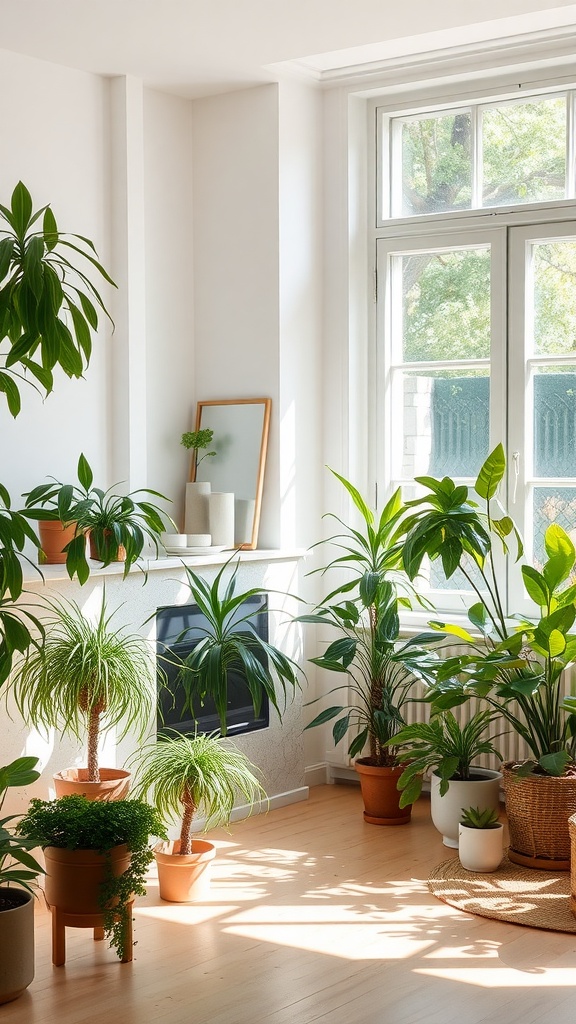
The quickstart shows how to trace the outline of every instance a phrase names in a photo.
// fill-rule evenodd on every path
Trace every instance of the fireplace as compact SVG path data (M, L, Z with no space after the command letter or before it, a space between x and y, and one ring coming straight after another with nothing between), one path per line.
M207 698L202 705L197 698L192 709L186 705L185 696L180 679L182 663L202 638L205 619L203 613L196 604L157 608L156 625L159 709L157 720L157 733L169 728L183 733L194 732L211 732L219 729L219 721L213 701ZM267 694L263 691L259 714L255 715L251 696L239 664L228 669L228 691L227 730L229 735L238 735L267 728L269 724L269 704ZM266 594L256 594L249 597L238 609L238 629L252 628L264 641L268 642L268 608ZM266 654L257 650L253 654L262 660Z

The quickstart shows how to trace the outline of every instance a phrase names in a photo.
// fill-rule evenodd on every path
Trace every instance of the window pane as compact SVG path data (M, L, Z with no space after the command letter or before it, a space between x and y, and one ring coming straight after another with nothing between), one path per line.
M534 444L534 469L536 477L562 477L573 478L576 474L576 364L557 372L557 368L540 367L535 372L533 382L534 391L533 414Z
M568 354L576 350L576 240L572 240L534 244L532 249L533 259L534 303L534 349L536 353L548 355L559 354Z
M471 115L467 111L445 116L420 118L402 122L402 189L403 197L402 214L406 216L465 209L469 209L471 204Z
M490 250L478 248L424 253L400 257L402 265L403 325L403 361L426 361L488 358L490 353Z
M576 544L576 487L535 487L533 496L534 565L540 570L546 558L544 546L544 535L547 528L553 523L559 524L571 537Z
M407 479L427 474L439 477L445 476L475 478L489 451L489 372L459 371L397 373L402 379L402 408L399 416L394 416L394 422L401 425L403 439L402 478Z
M563 97L552 99L499 106L483 110L482 125L483 172L483 206L496 206L555 200L565 198L566 142L566 101Z

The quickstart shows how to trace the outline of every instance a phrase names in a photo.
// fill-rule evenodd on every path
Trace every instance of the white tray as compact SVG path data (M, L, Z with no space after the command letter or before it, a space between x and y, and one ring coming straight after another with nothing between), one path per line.
M183 547L175 547L165 546L165 549L168 554L172 556L191 555L211 555L225 550L225 546L205 546Z

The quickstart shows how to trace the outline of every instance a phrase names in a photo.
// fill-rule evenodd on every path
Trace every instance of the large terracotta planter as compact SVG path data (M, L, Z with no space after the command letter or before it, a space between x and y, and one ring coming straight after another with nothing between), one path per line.
M105 801L127 799L131 777L131 773L125 770L105 768L99 768L100 782L87 782L88 768L68 768L54 775L54 785L57 798L64 796L77 795L85 796L87 799Z
M364 820L372 824L393 826L410 823L412 808L411 804L403 808L399 808L400 793L397 788L398 781L403 771L403 766L387 767L378 767L371 764L368 758L360 758L355 761L355 768L359 776L364 806Z
M65 526L60 520L48 520L39 522L38 526L41 543L41 548L39 552L39 564L62 564L66 562L67 555L64 549L74 538L76 533L76 522Z
M481 810L488 808L499 811L501 772L480 768L473 768L471 780L450 780L447 793L440 797L440 779L434 772L431 777L430 795L431 799L431 815L433 823L442 836L443 844L448 847L457 849L459 844L459 824L463 809L470 807L477 807Z
M0 1004L9 1002L19 997L31 983L34 977L34 896L20 889L0 887Z
M214 845L206 841L195 839L192 844L192 853L188 855L179 855L180 840L159 843L154 851L158 869L159 889L160 898L168 902L185 903L205 900L209 896L211 875L211 865L216 853Z
M105 881L107 856L110 858L113 874L118 877L129 868L131 855L126 845L122 844L111 849L105 854L85 849L72 850L46 846L44 850L46 868L45 885L46 901L52 913L52 960L57 967L65 964L65 927L94 928L94 939L104 938L104 918L99 902L100 885ZM124 927L126 952L122 962L132 961L132 905L130 901Z
M553 777L534 774L520 778L512 769L511 763L503 766L503 773L506 807L510 837L509 860L524 866L549 870L570 871L571 850L568 820L576 811L576 776Z

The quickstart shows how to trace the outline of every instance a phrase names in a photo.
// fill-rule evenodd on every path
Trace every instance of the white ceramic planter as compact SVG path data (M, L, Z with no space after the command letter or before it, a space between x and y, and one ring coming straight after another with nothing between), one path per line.
M480 768L473 768L474 778L464 781L451 779L447 793L440 797L440 779L434 772L431 777L431 814L433 823L442 836L444 846L457 849L459 844L459 824L463 810L472 806L480 809L491 808L498 812L500 797L500 782L503 773L492 770Z
M503 826L502 822L493 828L478 829L459 824L459 858L463 868L473 872L493 872L499 867L503 857Z
M184 534L207 534L211 532L209 528L209 497L211 490L210 482L195 481L186 483L185 505Z
M212 544L226 548L234 548L234 494L230 492L211 492L208 497L209 519L209 531L212 537Z

